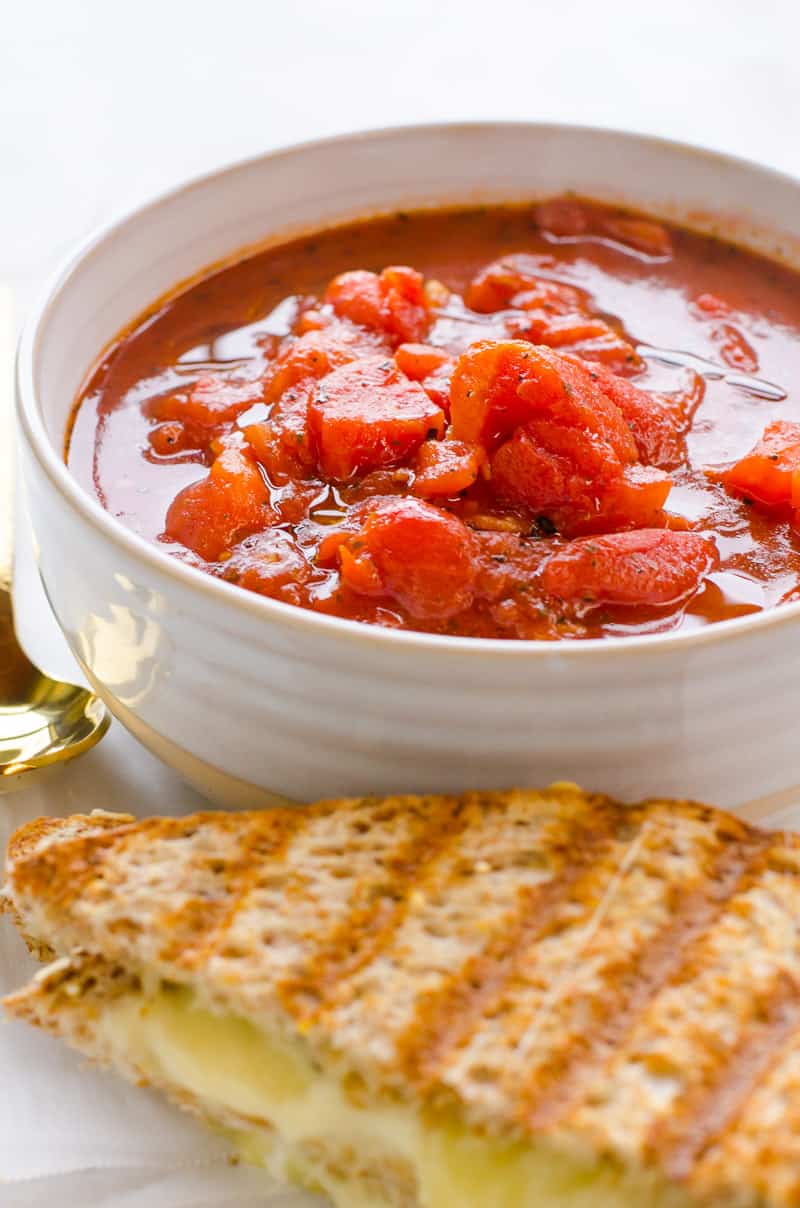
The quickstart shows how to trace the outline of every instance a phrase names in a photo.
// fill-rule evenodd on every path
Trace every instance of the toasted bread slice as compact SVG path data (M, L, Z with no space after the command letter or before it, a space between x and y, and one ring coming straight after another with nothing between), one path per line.
M56 958L4 1006L135 1080L151 1082L234 1137L243 1153L283 1177L326 1192L343 1208L569 1208L599 1204L625 1208L688 1208L693 1205L797 1207L800 1195L800 840L761 832L706 806L658 800L626 807L568 786L532 791L324 802L307 809L140 820L107 814L43 820L17 831L9 847L7 902L32 948Z

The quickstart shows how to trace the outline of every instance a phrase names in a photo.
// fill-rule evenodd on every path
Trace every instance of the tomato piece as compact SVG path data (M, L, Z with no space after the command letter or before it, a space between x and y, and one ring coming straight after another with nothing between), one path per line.
M567 426L580 427L609 447L614 457L624 464L636 460L637 452L634 440L618 408L601 391L584 368L546 348L527 344L522 341L483 341L473 345L457 360L451 386L451 415L454 438L492 448L521 424L535 418L546 418Z
M382 358L366 358L336 370L321 381L315 389L308 408L308 421L321 470L326 478L343 482L372 469L398 464L412 454L427 437L441 436L444 426L444 414L432 402L420 384L411 381L400 373L393 361Z
M564 394L564 384L554 360L546 352L523 341L499 341L487 340L473 343L456 361L451 383L451 418L454 438L470 444L481 444L488 449L494 448L517 427L532 416L531 402L519 395L520 384L535 376L541 398L555 400Z
M267 422L260 422L245 426L243 434L251 452L258 462L263 465L272 477L270 461L274 454L273 430L272 425Z
M423 498L438 496L454 496L469 488L477 479L481 466L487 460L481 450L458 441L445 440L441 441L429 440L423 443L418 452L414 465L415 477L413 487L414 494Z
M447 351L432 345L407 343L399 346L395 354L395 359L399 369L409 378L419 381L433 403L449 416L450 404L450 387L453 365L453 359Z
M345 543L340 544L337 549L341 581L351 590L360 595L379 596L387 594L384 584L369 553L365 552L352 552L352 548L358 551L361 544L359 540L353 538L353 547Z
M237 380L218 373L210 373L202 376L186 391L157 397L144 405L143 410L146 415L160 424L179 423L184 431L180 440L183 448L205 448L218 430L232 423L244 412L264 399L264 384L261 379ZM168 430L163 437L156 437L153 446L168 445Z
M158 457L167 458L197 447L187 426L179 421L175 420L161 423L149 431L148 440L152 450Z
M527 310L515 333L538 344L545 344L550 347L556 349L606 336L610 330L608 324L587 314L576 311L555 316L544 310L531 308Z
M591 338L578 340L568 346L570 353L574 354L584 363L589 363L589 367L599 363L617 374L641 368L642 359L631 344L609 325L606 331Z
M451 364L430 375L421 383L431 401L442 410L445 415L449 418L450 408Z
M414 343L400 344L395 353L395 360L400 371L413 380L421 381L437 370L449 363L451 359L447 351L433 345Z
M430 324L430 318L422 275L412 268L405 266L389 266L379 275L361 269L338 275L329 285L324 297L337 314L363 326L382 332L398 343L422 340Z
M304 310L298 317L293 326L294 333L298 336L314 331L322 330L329 325L329 320L323 311L312 305L308 310Z
M192 550L207 561L215 561L241 537L265 526L273 518L269 505L268 489L258 468L248 455L236 448L226 448L214 462L207 477L181 490L168 509L165 526L166 536Z
M601 230L604 235L652 259L665 260L672 257L672 242L668 232L664 226L651 220L637 217L606 216L601 223Z
M694 532L676 532L660 529L641 529L634 531L577 539L550 557L543 568L542 584L546 592L584 612L601 605L613 605L662 607L676 605L696 592L705 576L719 564L719 556L713 540Z
M693 309L703 317L721 317L726 316L731 313L731 306L717 295L709 292L705 292L697 297L693 304Z
M579 202L569 198L556 198L539 204L535 209L534 215L536 223L544 233L560 238L576 238L589 232L590 222L589 211Z
M517 430L511 440L498 449L492 460L492 486L499 499L512 506L522 506L535 515L548 517L559 532L567 536L643 526L661 526L668 522L663 507L672 485L671 479L660 470L635 463L623 466L583 429L563 427L548 421L536 421Z
M605 514L603 500L620 478L623 468L606 447L594 441L589 433L579 429L563 427L550 421L538 421L517 429L511 440L499 448L492 459L492 488L501 501L514 507L521 506L538 516L547 516L559 531L567 535L581 531Z
M756 351L739 329L732 324L724 323L715 328L712 334L718 346L721 358L732 369L748 374L757 372L759 368L759 361Z
M385 329L390 335L396 337L400 342L420 341L427 332L430 322L427 299L424 288L424 279L420 273L406 266L390 266L381 272L381 282L384 292Z
M423 620L443 619L454 615L470 605L474 596L477 572L475 540L470 530L456 517L420 500L390 498L367 501L363 507L364 522L360 530L339 547L342 583L360 594L386 596L396 601L413 617Z
M783 507L800 508L800 423L776 421L767 426L761 438L752 451L722 474L721 479L727 490L734 494L768 507Z
M521 505L536 514L549 515L570 505L583 514L595 511L595 492L566 450L559 451L547 447L525 428L519 428L511 439L495 452L491 465L491 479L493 490L499 499L514 506ZM573 455L578 459L584 451L591 452L590 445L583 434L575 434Z
M565 354L577 353L581 361L600 362L621 370L641 365L641 359L631 344L605 321L586 312L577 311L556 315L539 309L530 311L525 310L523 316L508 321L509 330L516 336L556 349Z
M607 512L604 501L611 484L623 478L623 469L637 461L637 446L619 408L601 390L588 371L573 358L566 359L546 349L516 341L496 341L473 345L457 362L451 390L452 436L471 444L480 441L491 449L510 432L511 438L497 448L492 461L492 486L498 497L508 504L550 517L561 531L569 532ZM614 513L629 502L623 494L613 498ZM620 525L634 522L624 512L616 520Z
M639 363L639 358L630 342L600 317L592 313L591 300L586 292L566 283L541 277L537 272L539 265L534 257L521 254L505 257L489 265L474 278L466 291L465 300L472 309L482 313L490 313L512 307L525 313L507 316L506 323L510 335L554 348L578 351L585 359L602 361L622 368Z
M582 309L585 305L585 295L578 289L565 283L549 280L538 275L539 264L534 257L521 254L507 256L491 263L479 272L467 287L464 297L467 306L480 313L492 313L512 305L529 309L540 308L554 314L561 314Z
M268 529L244 539L235 549L230 560L226 565L224 577L247 589L269 597L281 598L293 603L300 598L298 588L313 578L314 570L290 533L280 529Z
M248 425L243 430L244 437L256 459L265 469L271 480L279 486L297 478L308 478L317 465L308 429L308 413L311 390L310 384L304 381L297 386L289 388L273 406L268 420Z
M353 361L364 354L380 352L383 342L375 333L365 332L349 324L333 321L323 328L311 330L296 338L292 338L276 358L272 374L267 387L267 399L271 401L280 399L287 390L309 379L317 380L333 370Z
M588 369L576 358L566 358L543 348L537 350L547 359L561 380L560 390L552 397L547 389L543 394L535 375L521 382L518 393L530 402L531 414L546 414L561 422L581 425L611 446L622 462L636 461L637 453L635 442L619 409L594 382Z
M603 392L619 409L628 424L636 443L639 458L644 462L662 468L672 468L680 464L685 458L685 449L682 437L683 419L677 410L670 409L664 401L653 394L636 386L630 381L615 374L603 365L586 366L587 371Z
M217 373L203 376L192 386L184 413L185 422L199 426L210 427L232 423L237 417L256 403L263 401L265 384L259 379L241 382L226 379Z
M380 278L376 273L365 270L351 270L338 275L328 285L325 295L325 301L329 303L337 314L363 326L380 328L382 324L382 314L383 294Z
M624 468L621 476L605 486L597 501L598 514L581 517L573 508L557 514L554 518L560 531L568 535L597 532L610 532L623 529L676 527L675 520L683 527L679 518L669 516L663 509L673 484L671 478L660 469L636 463Z

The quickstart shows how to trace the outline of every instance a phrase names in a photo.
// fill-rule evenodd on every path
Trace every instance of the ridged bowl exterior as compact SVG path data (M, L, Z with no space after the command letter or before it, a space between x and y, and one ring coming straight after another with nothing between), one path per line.
M450 790L570 780L628 798L652 795L692 796L730 806L791 790L800 780L800 609L796 605L689 634L583 643L494 642L390 632L318 616L240 591L178 563L122 527L72 481L61 458L64 429L75 394L89 366L125 323L178 282L249 244L365 213L439 202L535 197L569 189L693 222L800 263L800 184L753 165L638 136L565 127L501 124L412 128L353 136L284 151L223 170L142 208L94 240L60 275L26 329L20 349L19 388L24 468L43 581L58 620L95 689L142 740L213 798L226 803L369 792Z

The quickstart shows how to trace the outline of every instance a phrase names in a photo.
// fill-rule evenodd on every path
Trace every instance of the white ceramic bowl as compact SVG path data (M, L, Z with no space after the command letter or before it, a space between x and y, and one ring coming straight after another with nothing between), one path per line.
M430 126L383 131L300 146L225 168L143 207L99 235L60 273L26 327L19 356L19 392L25 471L43 578L54 612L92 684L127 727L209 796L226 804L393 790L454 790L568 779L627 797L654 794L692 795L733 807L755 797L776 802L800 781L800 605L720 624L698 633L557 644L463 639L381 630L314 614L250 594L181 564L123 527L77 486L62 462L64 430L79 383L102 348L140 311L180 281L246 247L363 214L440 202L528 199L570 188L592 197L624 202L705 230L716 228L757 249L781 253L800 267L800 183L753 165L666 142L621 133L528 124Z

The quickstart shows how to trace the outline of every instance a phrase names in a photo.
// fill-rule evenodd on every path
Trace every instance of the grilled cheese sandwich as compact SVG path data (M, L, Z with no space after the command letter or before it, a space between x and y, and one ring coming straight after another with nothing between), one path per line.
M244 1156L285 1179L325 1192L342 1208L583 1208L691 1208L698 1205L788 1207L800 1201L800 845L790 838L763 834L708 808L669 801L626 807L566 787L532 792L323 803L306 810L139 821L106 815L42 821L18 831L9 850L8 902L30 944L54 959L5 1006L133 1079L153 1084L227 1133Z

